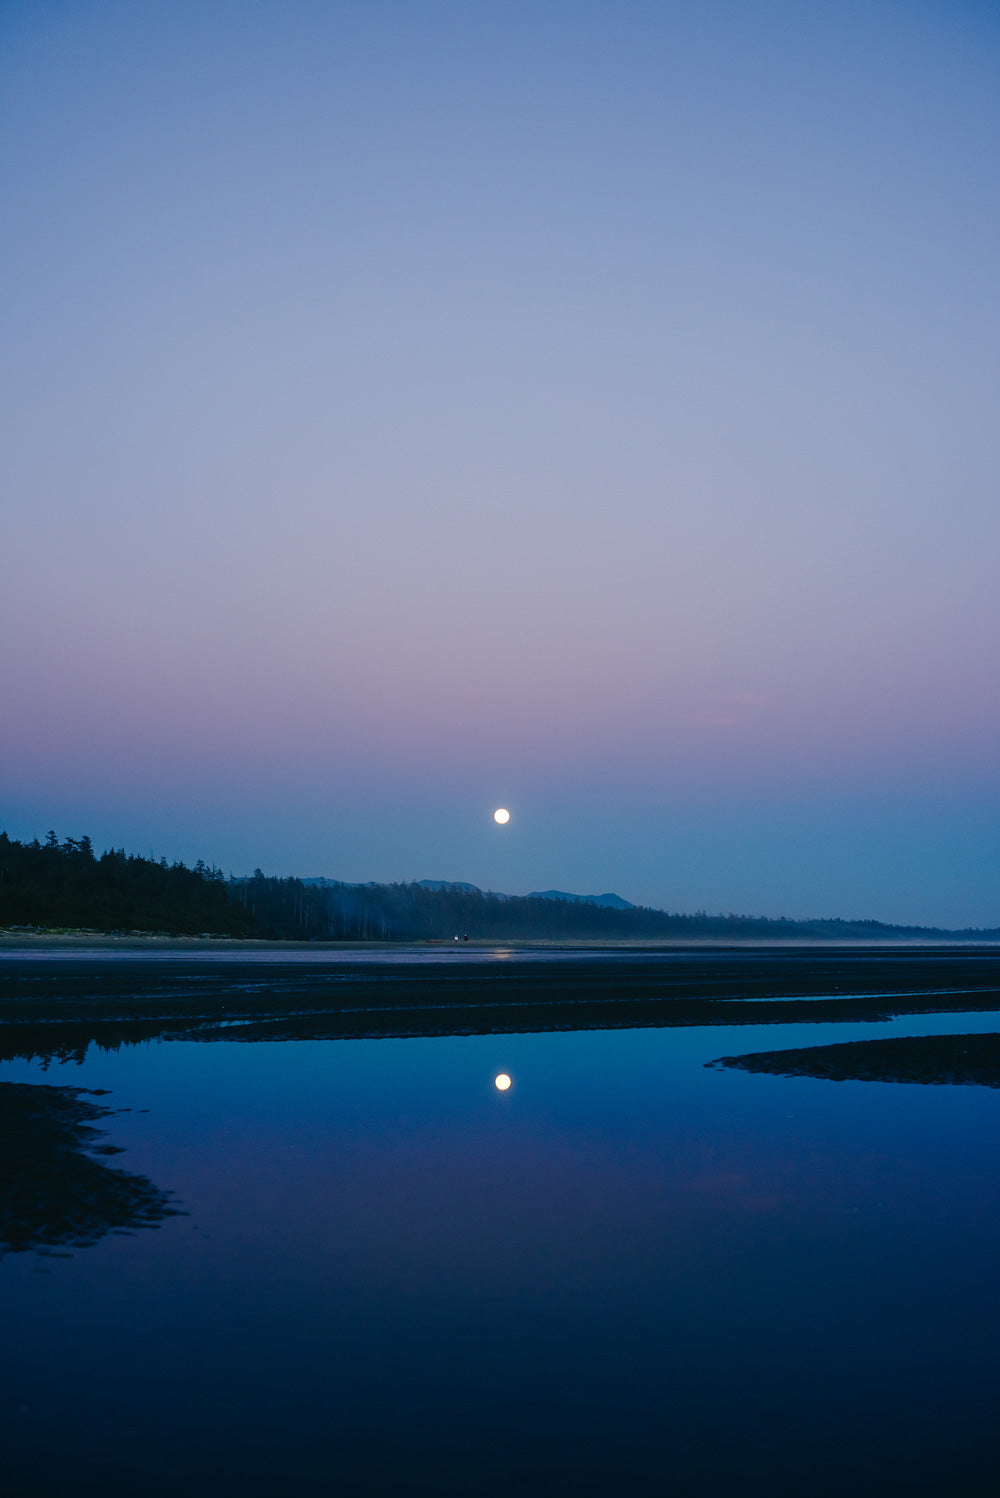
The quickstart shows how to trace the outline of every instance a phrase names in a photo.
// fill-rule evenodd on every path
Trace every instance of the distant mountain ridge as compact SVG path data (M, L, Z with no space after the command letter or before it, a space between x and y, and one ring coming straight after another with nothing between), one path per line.
M469 882L422 879L414 882L421 888L436 891L445 891L465 893L482 894L481 888Z
M480 895L487 893L495 900L508 900L517 898L559 901L575 904L587 904L609 909L630 910L639 908L614 892L581 895L559 890L534 891L523 897L517 897L498 891L483 892L482 888L469 882L426 879L412 881L416 887L430 891ZM299 881L305 886L317 888L339 888L343 889L376 888L380 887L373 881L363 884L353 884L324 877L310 877Z
M526 898L533 899L562 900L571 903L584 903L612 909L637 909L634 904L611 892L598 895L579 895L556 890L530 892Z

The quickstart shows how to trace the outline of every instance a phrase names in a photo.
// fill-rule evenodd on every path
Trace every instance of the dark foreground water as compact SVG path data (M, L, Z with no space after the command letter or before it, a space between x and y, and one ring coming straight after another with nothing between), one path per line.
M954 1011L871 1023L718 1024L434 1037L265 1041L149 1040L104 1053L91 1044L82 1064L0 1063L0 1082L111 1090L77 1104L132 1110L74 1124L62 1116L38 1156L36 1173L79 1168L80 1150L59 1128L100 1126L124 1155L94 1156L95 1169L126 1172L145 1189L146 1223L161 1196L188 1215L160 1215L158 1228L114 1215L90 1247L7 1252L0 1263L0 1489L6 1498L119 1498L119 1495L994 1494L999 1380L998 1090L988 1086L827 1079L705 1064L757 1052L946 1033L973 1036L1000 1030L997 1014ZM100 1212L100 1191L89 1178L79 1192ZM513 1086L500 1093L494 1078L505 1071Z

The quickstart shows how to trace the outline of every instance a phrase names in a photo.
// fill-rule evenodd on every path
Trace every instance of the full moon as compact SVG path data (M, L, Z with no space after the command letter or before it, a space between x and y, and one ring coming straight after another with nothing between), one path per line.
M505 824L510 820L510 812L504 808L499 808L494 813L494 821L499 824Z
M509 1075L505 1073L499 1073L495 1079L495 1087L501 1091L505 1091L509 1089L511 1085L511 1079Z

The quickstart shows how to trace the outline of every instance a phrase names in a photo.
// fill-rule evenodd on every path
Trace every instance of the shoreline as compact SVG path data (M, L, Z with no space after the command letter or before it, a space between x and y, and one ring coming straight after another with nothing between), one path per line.
M204 935L174 935L167 933L112 933L93 931L30 931L14 928L0 928L0 954L22 957L45 953L86 953L123 952L176 954L195 957L203 953L221 952L237 954L315 954L435 952L450 954L504 950L531 952L597 953L601 952L740 951L931 951L1000 950L1000 939L953 938L784 938L687 937L617 940L605 938L556 939L552 938L472 938L459 942L439 938L405 941L298 941Z

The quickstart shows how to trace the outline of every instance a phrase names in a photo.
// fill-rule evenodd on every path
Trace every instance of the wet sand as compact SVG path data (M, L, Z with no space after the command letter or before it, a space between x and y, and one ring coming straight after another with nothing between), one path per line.
M56 960L13 952L0 953L0 1057L74 1057L93 1042L110 1047L153 1038L236 1041L531 1032L541 1030L884 1021L901 1015L1000 1011L1000 955L994 950L892 948L845 951L841 948L676 951L568 949L561 953L506 955L486 952L476 961L385 953L310 954L307 962L268 953L265 959L230 960L227 953L200 960L186 952L162 961L155 954L65 955Z
M185 954L194 957L210 953L251 954L271 953L280 960L282 955L388 952L401 953L444 949L450 953L456 949L452 938L428 938L411 942L367 940L296 941L214 935L180 936L162 932L108 932L85 929L63 930L23 927L0 927L0 952L81 952ZM901 952L933 950L954 951L991 951L1000 954L1000 940L959 936L946 942L936 935L888 940L884 938L847 938L834 942L812 937L792 937L782 940L763 937L741 938L731 936L650 938L613 941L600 937L559 940L552 938L472 938L458 945L462 950L488 952L498 949L529 952L674 951L786 951L806 954L829 949L844 952L890 950Z
M705 1064L717 1068L729 1067L787 1077L808 1077L838 1081L851 1080L942 1085L976 1085L1000 1088L1000 1033L887 1038L725 1057Z
M113 1111L92 1101L86 1089L0 1082L0 1253L88 1247L110 1232L129 1232L157 1226L165 1217L178 1213L169 1196L144 1177L111 1167L92 1156L113 1156L123 1152L104 1140L104 1130L96 1126Z

